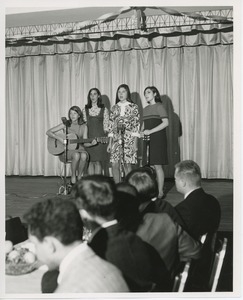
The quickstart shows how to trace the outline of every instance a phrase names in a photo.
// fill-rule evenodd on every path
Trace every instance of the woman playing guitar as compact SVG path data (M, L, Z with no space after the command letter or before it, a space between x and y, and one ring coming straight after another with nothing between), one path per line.
M67 150L67 161L71 161L71 179L70 184L72 185L76 183L76 181L81 179L88 157L88 153L87 153L82 145L78 144L77 148L73 150ZM86 139L87 137L87 127L83 119L83 115L80 108L77 106L73 106L69 109L68 116L69 120L68 121L68 133L74 133L80 140L81 138ZM49 137L59 141L64 145L67 140L62 136L55 133L62 131L61 132L65 133L66 128L65 124L62 123L48 130L46 133ZM90 147L97 144L97 142L94 138L91 143L84 143L84 147ZM64 162L65 156L63 152L59 157L62 162ZM75 177L77 173L77 178Z

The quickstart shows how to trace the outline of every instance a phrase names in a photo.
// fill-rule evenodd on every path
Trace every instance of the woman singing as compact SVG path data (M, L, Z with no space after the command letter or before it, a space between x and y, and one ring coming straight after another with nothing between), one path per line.
M166 127L169 125L168 116L160 98L160 95L156 87L150 86L145 88L144 93L145 98L148 105L143 110L143 123L142 127L144 135L150 135L150 165L154 166L157 178L158 186L158 198L165 198L163 189L164 185L164 176L163 165L168 164L167 150L167 146ZM146 153L146 151L143 152Z
M88 134L89 138L101 137L105 137L108 131L109 115L108 109L102 104L102 100L100 91L96 88L91 88L88 94L88 102L83 111L84 120L87 122ZM102 163L105 167L105 165L108 161L107 144L101 142L94 146L86 150L89 154L89 164L88 171L90 175L97 174L102 174Z
M70 184L72 185L76 183L76 181L81 179L88 157L88 153L87 153L82 145L78 143L78 148L74 150L67 150L67 161L71 161L71 179ZM80 108L77 106L73 106L69 109L68 116L69 120L68 121L68 133L73 133L80 139L87 139L87 127L83 119L83 115ZM46 133L48 136L57 140L64 144L65 139L61 136L55 133L61 131L65 134L66 125L62 123L48 130ZM96 144L96 140L93 140L92 143L85 143L84 146L86 147L90 147ZM64 152L59 157L62 162L64 162ZM76 177L77 174L77 179Z
M109 126L109 137L111 137L107 149L107 151L111 153L110 161L112 165L112 170L114 181L117 183L121 181L121 166L124 166L125 175L131 171L131 164L137 164L137 137L134 136L138 133L140 124L139 121L140 117L137 105L132 102L129 87L125 84L121 84L118 88L116 94L116 103L111 109L110 119Z

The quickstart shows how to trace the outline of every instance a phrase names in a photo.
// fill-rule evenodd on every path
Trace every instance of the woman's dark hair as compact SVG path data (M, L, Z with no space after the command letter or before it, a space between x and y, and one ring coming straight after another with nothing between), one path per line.
M88 93L87 100L87 104L85 106L86 109L90 109L92 106L92 102L90 98L90 95L92 91L96 91L98 95L97 105L99 108L103 108L104 106L104 104L102 104L102 99L101 94L98 88L91 88Z
M153 86L149 86L145 88L144 93L145 95L146 90L149 89L155 94L155 98L154 96L155 102L159 102L162 103L162 101L160 97L160 94L157 88Z
M76 112L76 114L77 112L79 116L78 120L78 124L81 125L84 123L85 123L83 117L82 111L81 111L80 107L76 106L72 106L69 110L68 115L69 121L71 125L72 121L70 117L70 114L71 110Z
M157 181L155 177L152 173L152 172L145 168L141 167L142 168L135 169L133 170L126 176L125 181L134 186L137 190L138 194L138 198L140 201L140 203L146 202L150 200L158 195L158 188Z
M131 102L132 104L133 102L131 99L131 95L129 87L127 84L122 84L117 88L116 97L116 104L120 101L118 96L118 92L120 88L124 88L127 92L127 101Z

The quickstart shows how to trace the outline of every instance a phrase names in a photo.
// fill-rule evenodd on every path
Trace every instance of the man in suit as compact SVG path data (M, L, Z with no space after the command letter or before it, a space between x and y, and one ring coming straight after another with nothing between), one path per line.
M175 165L175 182L177 191L184 195L184 200L175 207L177 212L183 220L185 224L186 228L185 228L195 239L199 239L203 235L206 233L211 233L215 232L218 228L220 221L221 216L221 212L220 205L217 199L213 196L207 193L202 189L201 184L201 174L200 167L194 161L190 160L185 160Z
M95 222L101 226L95 229L88 244L99 256L114 264L122 271L123 275L126 280L131 291L135 292L160 291L171 291L171 282L170 275L158 253L152 246L142 241L137 235L130 231L126 231L123 227L119 225L115 217L117 207L116 188L114 181L107 177L100 175L92 175L84 178L75 185L73 189L75 199L83 220Z
M61 198L51 198L35 204L24 216L24 218L28 226L29 240L34 243L38 259L46 264L50 270L59 270L57 281L57 287L54 293L68 293L103 292L129 292L128 287L118 268L97 256L92 249L82 242L83 228L83 224L78 210L76 206L72 201Z

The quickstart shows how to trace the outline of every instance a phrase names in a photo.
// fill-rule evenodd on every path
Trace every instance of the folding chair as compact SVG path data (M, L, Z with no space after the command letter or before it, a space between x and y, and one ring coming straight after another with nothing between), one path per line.
M225 237L222 243L222 247L215 253L215 256L212 269L210 278L209 283L209 287L211 292L215 292L217 287L219 278L224 260L225 255L227 247L227 242L229 241Z
M174 283L173 287L172 292L183 292L184 290L190 268L191 264L191 260L188 260L185 264L183 271L175 277Z

